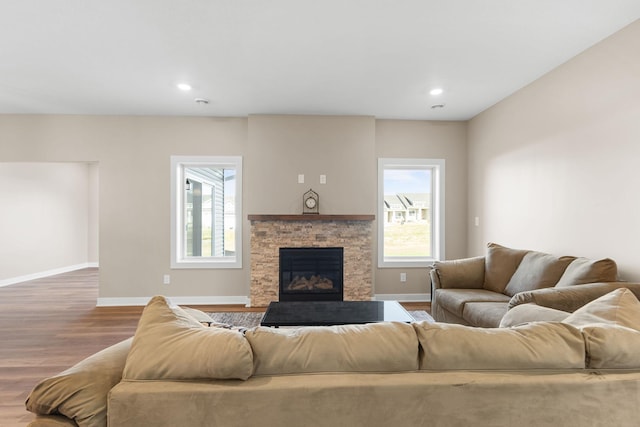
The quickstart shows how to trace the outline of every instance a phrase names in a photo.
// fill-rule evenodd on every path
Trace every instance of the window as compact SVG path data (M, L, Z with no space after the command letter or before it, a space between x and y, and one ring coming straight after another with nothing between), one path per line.
M172 230L171 234L172 268L242 268L242 237L241 222L242 157L197 157L171 156L171 174Z
M445 161L441 159L403 159L381 158L378 163L378 267L417 267L426 266L434 260L440 259L444 254L444 183Z

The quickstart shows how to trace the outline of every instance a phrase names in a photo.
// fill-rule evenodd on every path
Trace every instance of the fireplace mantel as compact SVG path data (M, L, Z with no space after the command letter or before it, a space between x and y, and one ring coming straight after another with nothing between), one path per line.
M255 215L248 215L248 220L253 221L372 221L375 219L375 215L360 214L355 215L341 214L261 214Z

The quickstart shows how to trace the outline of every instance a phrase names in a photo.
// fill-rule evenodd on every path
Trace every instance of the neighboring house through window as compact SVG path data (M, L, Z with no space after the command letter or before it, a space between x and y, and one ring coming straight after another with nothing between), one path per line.
M381 158L378 162L378 225L378 267L413 267L426 266L434 260L441 259L444 253L444 173L445 163L443 159L405 159Z
M241 211L242 167L242 157L171 156L172 200L172 222L171 245L172 257L171 264L172 268L242 268L242 234L240 217Z

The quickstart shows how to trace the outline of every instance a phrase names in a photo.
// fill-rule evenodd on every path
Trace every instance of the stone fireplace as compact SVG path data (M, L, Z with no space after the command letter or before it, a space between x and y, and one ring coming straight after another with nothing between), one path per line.
M370 300L372 296L372 244L373 234L372 225L374 215L248 215L251 224L250 239L251 267L250 302L252 307L266 306L272 301L279 301L280 285L280 248L343 248L343 299L347 301L352 300Z

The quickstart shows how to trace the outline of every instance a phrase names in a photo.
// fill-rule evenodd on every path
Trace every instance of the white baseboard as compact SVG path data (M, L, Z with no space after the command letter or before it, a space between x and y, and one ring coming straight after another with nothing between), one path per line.
M374 295L373 300L382 301L388 301L393 300L401 302L431 302L431 295L428 293L420 293L418 294L378 294Z
M98 267L98 263L84 263L53 269L44 271L16 277L0 280L0 287L6 286L28 281L39 279L69 272L83 269L93 267Z
M249 298L245 296L166 296L173 303L179 305L241 305L248 306L249 302ZM113 298L97 298L97 307L120 306L145 306L152 297L115 297Z

